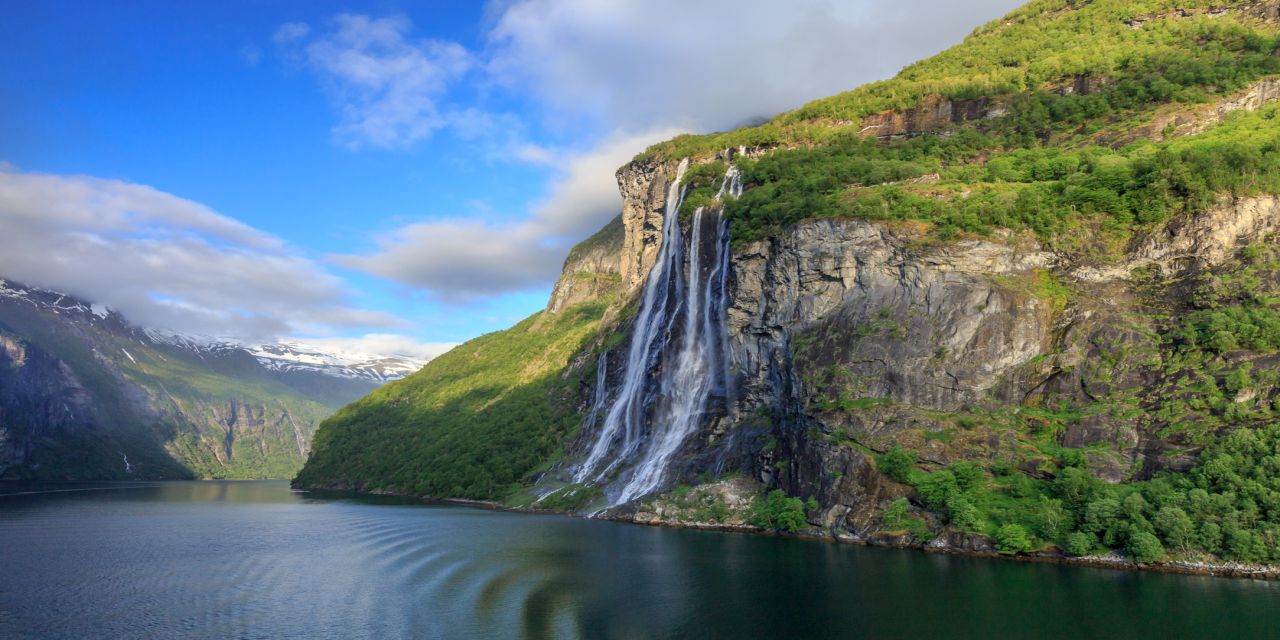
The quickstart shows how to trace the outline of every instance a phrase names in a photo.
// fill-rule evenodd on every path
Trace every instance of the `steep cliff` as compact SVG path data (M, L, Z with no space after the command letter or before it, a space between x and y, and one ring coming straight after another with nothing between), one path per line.
M1274 82L1280 68L1275 3L1072 2L1043 0L977 30L966 42L889 80L807 105L760 126L707 136L683 136L643 152L617 175L625 203L619 220L573 253L544 313L501 337L508 355L570 309L591 308L553 358L540 346L500 368L537 370L538 387L509 375L490 387L483 372L453 375L465 366L497 367L483 338L326 422L300 483L494 500L650 522L813 529L844 539L1018 553L1058 547L1080 556L1116 548L1144 562L1165 556L1280 561L1280 487L1271 473L1279 432L1280 266L1280 127ZM512 444L519 463L486 475L484 457L449 450L444 443L474 445L459 425L501 422L504 399L529 390L535 399L510 418L514 434L551 436L534 447ZM433 459L402 455L361 467L339 464L365 448L385 452L406 442L431 449ZM477 400L437 423L443 391ZM368 418L413 415L389 433ZM467 483L439 479L465 466Z

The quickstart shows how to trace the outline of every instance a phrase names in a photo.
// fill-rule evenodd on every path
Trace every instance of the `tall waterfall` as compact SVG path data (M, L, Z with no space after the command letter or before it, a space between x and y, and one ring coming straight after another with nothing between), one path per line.
M616 505L658 490L666 479L670 464L685 441L701 427L713 397L726 398L730 384L726 359L725 311L729 256L728 223L718 211L708 214L701 206L692 214L687 251L679 215L684 193L681 183L689 163L683 161L667 191L661 248L645 285L619 385L587 456L574 475L574 482L607 482L616 470L619 489L609 498ZM729 167L716 198L741 195L741 183L737 168ZM588 428L593 426L607 398L598 388ZM713 242L705 247L704 235Z

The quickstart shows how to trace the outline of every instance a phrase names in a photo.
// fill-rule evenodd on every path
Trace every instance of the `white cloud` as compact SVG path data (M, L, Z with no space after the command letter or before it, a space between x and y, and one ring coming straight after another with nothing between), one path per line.
M406 146L428 137L436 130L449 124L451 116L438 108L437 103L453 80L464 74L474 64L471 55L457 43L435 40L412 41L407 37L412 24L404 17L377 18L346 14L335 17L335 30L310 40L311 28L303 23L288 23L277 29L273 40L288 53L300 57L320 78L341 115L341 122L333 131L341 142L352 148L367 146L387 148Z
M538 161L564 167L553 180L548 197L534 204L526 217L516 222L492 223L459 217L410 224L378 239L378 249L371 254L334 256L337 263L428 291L445 302L460 303L498 294L547 286L553 281L570 246L592 233L619 212L621 201L613 175L616 168L633 156L637 149L671 136L672 131L613 136L589 152L578 154L558 154L548 149L537 149Z
M506 158L553 168L547 193L514 222L492 222L459 216L414 223L378 238L372 253L336 257L341 264L428 291L445 301L463 301L544 286L552 282L569 247L607 222L620 209L614 171L644 147L683 131L702 132L728 129L890 75L901 67L956 42L979 24L1019 5L1021 0L977 0L962 3L936 0L794 0L716 0L692 3L682 0L515 0L490 3L491 26L484 53L473 57L487 81L540 104L539 122L591 146L587 151L565 152L523 138L526 129L508 114L494 115L472 108L452 123L464 138L483 140L501 149ZM400 43L412 27L400 19L386 29ZM349 15L343 19L363 26L379 22ZM439 91L423 101L434 114Z
M773 0L643 0L604 2L589 0L516 0L503 6L489 35L492 51L487 67L491 76L515 90L532 92L555 114L592 117L608 127L632 130L675 127L697 132L730 128L752 118L770 116L816 98L840 92L889 75L905 65L960 40L975 27L1023 3L1019 0L975 0L968 2L929 0L794 0L786 3Z
M84 176L65 176L0 170L0 277L66 292L117 309L139 325L195 333L261 339L296 333L330 333L336 330L396 326L400 322L389 314L352 307L345 284L277 239L196 203L143 185Z
M338 355L349 354L364 356L374 355L379 356L399 356L423 362L433 359L457 346L457 342L440 342L422 343L402 335L379 333L370 333L358 337L338 338L296 338L293 342Z

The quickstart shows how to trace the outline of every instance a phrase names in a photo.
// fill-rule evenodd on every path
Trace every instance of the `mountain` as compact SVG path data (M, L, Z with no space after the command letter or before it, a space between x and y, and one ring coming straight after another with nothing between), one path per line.
M0 478L89 479L204 477L234 478L289 477L302 465L317 423L339 406L359 398L385 382L416 369L410 359L356 354L329 354L296 343L248 346L233 342L138 328L118 313L65 294L0 280Z
M897 77L814 102L757 126L704 136L681 136L644 151L617 173L624 204L620 217L571 252L546 309L511 329L476 339L335 413L322 424L296 485L475 499L654 523L808 531L851 542L1077 558L1115 552L1136 561L1280 562L1280 248L1280 2L1038 0L978 29L960 45L906 68Z

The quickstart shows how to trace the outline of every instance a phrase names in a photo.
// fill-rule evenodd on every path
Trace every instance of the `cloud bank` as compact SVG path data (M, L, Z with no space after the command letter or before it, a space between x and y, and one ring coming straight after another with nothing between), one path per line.
M671 131L633 136L616 136L605 141L589 152L562 157L545 150L546 157L538 157L561 168L550 185L550 195L532 205L526 217L515 222L489 222L472 218L455 217L409 224L376 239L377 249L369 254L332 256L334 262L422 290L447 303L461 304L502 293L546 287L554 280L571 245L595 231L620 210L621 202L613 176L615 169L635 154L635 150L671 136Z
M92 177L26 173L0 166L0 276L27 284L59 290L114 308L139 325L195 333L267 340L281 335L330 333L338 329L395 327L400 321L387 314L357 308L350 303L345 285L316 263L294 252L280 240L220 214L203 205L143 185Z

